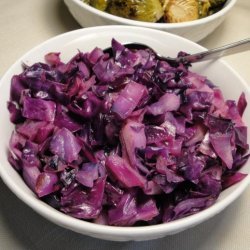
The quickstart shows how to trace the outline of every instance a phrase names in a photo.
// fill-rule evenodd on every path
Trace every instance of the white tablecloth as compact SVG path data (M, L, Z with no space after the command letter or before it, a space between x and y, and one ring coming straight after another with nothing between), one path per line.
M44 219L15 197L0 179L0 249L7 250L26 249L90 249L97 250L101 249L108 250L120 249L127 250L160 250L164 249L187 250L194 250L198 249L207 250L250 250L250 186L239 199L238 199L223 212L206 222L179 234L152 241L119 243L99 240L77 234L57 226ZM58 34L80 28L74 20L61 0L0 0L0 76L22 55L36 45ZM250 0L238 0L237 4L221 26L207 38L199 43L208 48L216 47L245 38L250 37ZM250 51L236 55L224 58L246 81L250 82Z

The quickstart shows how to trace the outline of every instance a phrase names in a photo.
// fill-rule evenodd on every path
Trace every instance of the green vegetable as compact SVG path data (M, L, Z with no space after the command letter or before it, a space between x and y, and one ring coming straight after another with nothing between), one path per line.
M198 0L199 8L199 18L202 18L208 16L209 14L210 6L211 8L210 0Z
M110 0L108 5L107 12L111 13L111 14L130 19L149 22L157 22L163 15L163 9L160 1L158 0Z
M165 18L166 22L174 23L181 22L190 21L195 20L199 18L199 8L198 1L196 0L169 0L165 10Z
M212 8L220 7L221 6L225 4L226 2L226 0L209 0L211 7Z
M102 11L105 11L108 5L109 0L84 0L82 1L88 4L93 7Z
M226 0L81 0L85 3L99 10L107 12L111 14L125 18L139 21L152 22L160 22L164 21L168 23L173 23L190 21L205 17L213 14L220 10L226 2Z

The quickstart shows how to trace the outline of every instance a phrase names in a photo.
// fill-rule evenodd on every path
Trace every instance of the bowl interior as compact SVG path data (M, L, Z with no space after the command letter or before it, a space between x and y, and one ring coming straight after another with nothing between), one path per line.
M24 63L30 65L39 61L43 61L43 56L49 52L61 52L61 57L63 61L69 60L72 56L76 54L78 49L84 52L89 51L96 47L105 48L110 46L111 39L114 38L121 42L139 42L147 44L163 55L175 56L181 50L190 53L197 52L205 49L202 47L185 39L165 32L143 28L124 26L98 26L100 27L81 29L63 34L49 40L38 46L30 51L21 58L8 70L1 80L0 91L1 95L0 100L1 128L0 126L0 173L4 181L13 192L22 200L43 216L60 225L75 231L92 236L100 238L116 240L140 240L157 238L180 231L199 223L211 217L220 211L238 197L245 188L249 182L249 177L245 178L242 182L224 191L220 196L215 205L195 215L165 224L160 225L136 228L125 228L97 225L72 218L57 211L36 198L32 191L27 187L19 175L9 164L7 158L7 153L8 143L13 127L9 120L9 114L6 106L9 96L10 83L11 77L15 74L19 74L22 70L21 64ZM250 93L249 88L236 72L219 59L218 61L214 61L199 63L192 66L191 70L207 76L213 83L219 86L227 99L233 99L237 100L243 90L246 95L246 99L250 101ZM246 164L243 168L241 172L250 173L250 164ZM250 116L245 116L244 119L248 127L250 127ZM248 106L245 114L250 113L250 107Z

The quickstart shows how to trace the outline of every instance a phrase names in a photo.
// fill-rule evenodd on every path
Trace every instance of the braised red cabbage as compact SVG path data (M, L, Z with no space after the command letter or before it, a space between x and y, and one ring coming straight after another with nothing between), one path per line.
M45 55L45 63L38 62L30 66L25 65L23 72L13 77L11 82L10 99L7 104L11 122L15 124L15 128L10 139L8 159L10 163L20 174L28 186L35 192L38 197L60 211L71 216L96 223L117 226L137 226L164 223L196 213L213 205L223 190L242 180L247 175L238 171L248 160L247 128L241 118L248 103L243 92L237 101L225 100L219 88L205 77L190 71L187 64L172 65L158 60L152 50L129 50L113 38L112 43L113 55L106 54L99 47L88 53L79 52L67 63L61 62L60 53L54 52Z

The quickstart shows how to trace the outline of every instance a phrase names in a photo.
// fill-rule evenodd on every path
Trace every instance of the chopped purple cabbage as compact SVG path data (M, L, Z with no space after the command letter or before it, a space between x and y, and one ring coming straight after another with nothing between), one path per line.
M50 101L46 101L41 99L35 98L26 97L23 101L23 106L22 113L23 117L24 117L31 120L50 121L54 121L55 113L56 109L56 105L54 102Z
M180 96L173 93L167 93L160 97L160 98L158 101L148 106L148 113L149 113L155 116L163 114L169 111L175 111L179 109L180 103Z
M247 103L244 92L239 98L238 102L231 100L225 100L220 90L204 76L189 71L189 65L180 64L173 66L158 60L151 50L129 50L113 38L112 45L114 57L104 53L99 47L88 53L79 52L67 63L61 62L60 53L50 53L45 56L46 63L36 63L31 66L25 65L24 70L21 74L13 76L11 82L10 99L7 104L11 122L15 124L15 130L10 138L8 159L11 165L18 171L32 191L45 202L68 215L99 224L117 226L137 226L164 223L196 213L214 204L221 191L242 180L247 175L238 171L248 160L247 128L242 119Z
M58 178L57 174L53 173L50 173L44 172L38 175L36 182L35 191L39 198L47 195L53 193L60 188L57 184L58 182Z
M143 188L144 186L145 180L143 176L141 176L138 170L133 168L122 158L117 155L110 155L106 160L106 166L107 168L114 177L114 179L118 181L122 187L130 188L133 187L138 187L136 186Z
M138 105L138 104L145 94L147 94L147 90L145 86L142 85L132 81L128 83L127 83L124 89L120 92L118 97L117 98L114 102L112 107L112 111L116 114L122 119L125 119L129 117L133 111Z
M78 153L80 152L81 148L81 147L76 138L68 129L64 128L57 130L52 137L50 143L50 150L52 154L57 155L64 161L67 163L70 163L78 158Z
M77 172L76 176L76 180L83 185L87 187L93 188L94 182L98 177L98 165L100 164L90 163L84 163L78 172Z

